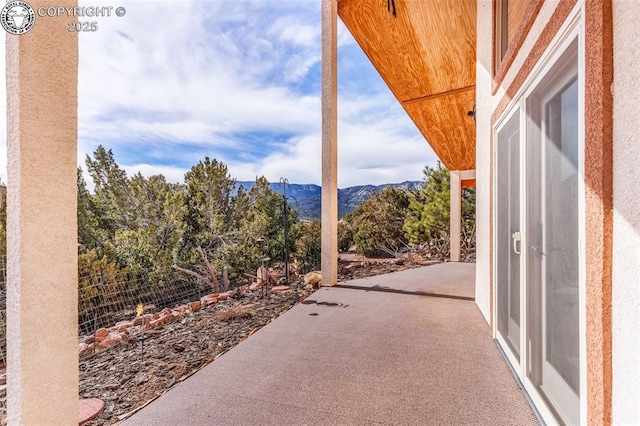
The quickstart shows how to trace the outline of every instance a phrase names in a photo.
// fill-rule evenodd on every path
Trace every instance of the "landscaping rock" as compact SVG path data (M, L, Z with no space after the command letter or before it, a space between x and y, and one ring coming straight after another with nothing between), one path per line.
M322 276L320 271L314 271L307 273L304 277L304 283L307 288L311 288L320 286L321 284Z
M226 293L219 295L226 300L208 305L199 301L200 309L192 313L190 304L170 310L171 316L164 309L160 318L144 323L149 327L142 338L142 327L132 325L127 332L107 335L94 355L92 345L79 344L79 351L84 352L80 364L80 398L101 398L107 403L104 412L89 424L94 426L112 424L123 420L136 409L186 378L230 349L255 331L268 323L306 296L308 292L301 290L274 292L270 298L262 298L259 292L250 292L243 299L229 299ZM170 322L168 318L183 315L183 320ZM226 319L221 321L217 315L226 312ZM208 295L207 300L219 300Z
M118 344L123 340L122 336L118 334L110 334L109 336L99 343L98 348L103 349L109 348Z
M283 285L284 286L277 286L272 288L271 290L275 292L279 292L290 291L292 287Z

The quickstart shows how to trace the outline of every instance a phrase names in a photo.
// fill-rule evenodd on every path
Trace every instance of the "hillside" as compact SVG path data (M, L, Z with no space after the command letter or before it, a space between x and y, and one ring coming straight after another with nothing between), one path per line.
M300 218L305 219L319 219L321 214L321 186L310 184L292 184L287 186L287 196L291 204L298 212ZM339 206L338 213L340 218L353 211L361 202L369 199L372 191L378 193L384 188L389 185L395 188L401 188L407 190L419 186L423 182L415 181L407 181L395 184L373 185L363 185L350 187L342 189L338 189L338 202ZM283 193L282 185L278 183L271 183L269 188L281 194ZM243 185L247 190L254 186L254 182L246 181L238 181L237 186Z

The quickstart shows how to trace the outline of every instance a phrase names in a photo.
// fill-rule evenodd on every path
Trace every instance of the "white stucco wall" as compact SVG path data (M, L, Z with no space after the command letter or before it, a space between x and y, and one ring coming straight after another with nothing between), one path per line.
M614 424L640 424L640 209L638 205L640 194L640 122L637 116L640 97L640 2L636 0L613 0L614 33L614 83L613 87L614 105L614 159L614 187L613 282L613 391L612 412Z
M491 136L492 130L491 117L506 93L507 88L513 83L519 70L523 67L532 49L557 7L559 0L552 0L544 3L504 78L492 97L492 82L491 69L493 58L493 51L491 42L493 34L492 0L477 0L477 40L476 95L477 112L476 131L476 175L477 179L476 198L477 245L476 282L476 303L485 317L489 322L491 309L490 240L491 183L490 179L491 169Z
M477 106L476 127L476 220L477 227L476 242L476 284L475 293L476 303L486 320L490 322L490 300L491 296L490 275L490 195L491 183L490 179L491 155L490 137L491 133L491 119L492 109ZM491 91L492 79L491 75L492 53L492 44L486 41L492 39L492 0L478 1L477 8L477 41L476 86L476 105L481 106L491 105Z

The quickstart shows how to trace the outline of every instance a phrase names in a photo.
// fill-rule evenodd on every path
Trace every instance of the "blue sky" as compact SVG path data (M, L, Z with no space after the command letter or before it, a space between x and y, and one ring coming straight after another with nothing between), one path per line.
M261 174L274 182L285 176L293 183L320 183L321 128L320 97L320 0L268 0L148 1L134 0L110 2L81 1L81 5L125 6L128 12L124 17L98 18L99 31L80 35L78 160L83 167L85 156L100 144L114 151L117 162L130 173L140 171L146 175L162 173L172 181L182 181L184 172L206 155L227 163L231 175L241 180L251 180ZM339 25L339 187L370 183L377 184L421 179L423 166L436 162L435 155L345 28ZM3 153L0 175L6 182L6 147Z

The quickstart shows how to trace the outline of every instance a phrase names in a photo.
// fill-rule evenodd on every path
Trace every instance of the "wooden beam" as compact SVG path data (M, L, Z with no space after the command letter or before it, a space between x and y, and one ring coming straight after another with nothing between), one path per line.
M321 216L322 232L321 247L321 264L322 280L321 285L326 286L337 285L338 255L337 229L338 223L337 176L337 7L337 0L322 0L322 32L321 36L322 52L322 193Z
M404 105L409 105L413 103L421 102L435 99L439 98L469 91L475 90L475 84L467 86L429 95L411 99L406 100L401 102Z

